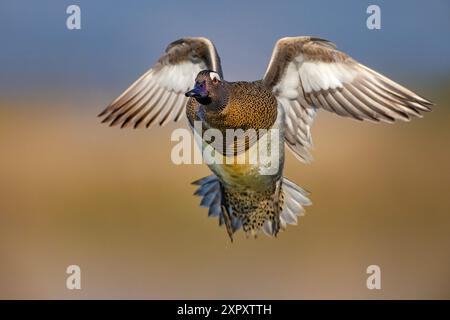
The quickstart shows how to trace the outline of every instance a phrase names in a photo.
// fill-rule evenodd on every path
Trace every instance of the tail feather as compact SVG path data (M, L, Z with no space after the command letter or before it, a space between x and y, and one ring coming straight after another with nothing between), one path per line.
M194 194L202 197L201 201L200 206L209 208L208 211L208 217L218 217L219 222L219 226L226 225L229 235L232 241L232 236L234 232L241 228L241 223L239 219L235 216L229 213L226 207L223 195L222 187L219 179L214 175L212 175L192 182L192 184L200 186L195 192Z
M282 177L282 183L283 208L280 214L280 225L282 229L286 229L288 224L291 225L297 225L298 216L304 216L304 206L308 206L313 203L306 197L309 193L285 177ZM267 219L262 228L263 232L270 236L276 235L276 231L273 222Z
M191 184L196 185L203 186L209 184L210 182L214 182L218 181L218 179L215 175L211 175L197 180L191 183Z
M237 212L233 212L232 206L226 203L223 186L217 176L213 175L198 180L192 183L199 186L194 194L202 197L200 206L208 208L208 217L217 217L219 222L219 226L225 225L231 240L233 235L237 230L241 229L243 224L242 217L240 219ZM267 219L264 223L261 228L264 233L270 236L275 236L278 232L278 228L286 229L287 225L296 225L298 217L304 215L304 206L311 205L311 201L306 197L309 193L288 179L283 177L280 182L281 188L280 199L272 205L280 205L279 216L279 226L277 220L271 219ZM259 230L252 230L251 234L256 234Z

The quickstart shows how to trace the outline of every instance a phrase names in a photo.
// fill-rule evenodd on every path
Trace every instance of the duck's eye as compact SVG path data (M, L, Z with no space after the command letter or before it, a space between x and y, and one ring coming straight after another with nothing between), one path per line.
M210 72L209 74L210 78L214 84L218 83L221 80L219 75L215 72Z

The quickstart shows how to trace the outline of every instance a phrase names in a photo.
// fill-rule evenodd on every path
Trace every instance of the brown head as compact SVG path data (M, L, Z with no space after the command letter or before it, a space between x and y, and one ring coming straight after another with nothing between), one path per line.
M227 83L221 79L220 75L217 72L209 70L204 70L199 72L195 80L195 84L193 89L185 93L185 97L192 97L196 99L200 104L204 105L207 111L221 111L226 105L228 100L229 94L229 89Z

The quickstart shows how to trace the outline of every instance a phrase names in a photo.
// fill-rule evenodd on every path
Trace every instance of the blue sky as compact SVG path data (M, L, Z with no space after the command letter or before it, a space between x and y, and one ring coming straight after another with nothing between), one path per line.
M435 76L447 76L450 70L450 2L445 0L417 1L188 1L108 1L104 0L76 1L40 1L2 0L0 4L0 35L2 42L0 53L0 96L27 91L64 91L121 90L152 65L169 42L184 36L206 36L215 42L221 56L226 80L253 80L261 77L265 70L275 41L283 36L306 35L315 35L334 41L338 47L358 60L386 74L408 81L411 76L429 78ZM82 30L70 31L66 28L66 7L74 3L81 7ZM370 3L381 6L381 30L371 31L366 28L366 9Z

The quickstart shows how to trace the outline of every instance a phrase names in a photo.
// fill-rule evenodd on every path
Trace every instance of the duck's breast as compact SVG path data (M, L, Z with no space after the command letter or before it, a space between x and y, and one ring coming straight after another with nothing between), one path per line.
M259 131L260 135L258 140L254 143L246 150L236 155L227 156L220 153L212 151L211 146L201 140L197 132L194 129L194 135L197 135L196 140L201 141L203 153L203 159L209 167L221 180L227 186L238 188L251 188L256 190L267 186L277 180L281 177L284 164L284 132L285 116L283 107L278 105L277 112L277 117L274 123L270 129L263 131Z

